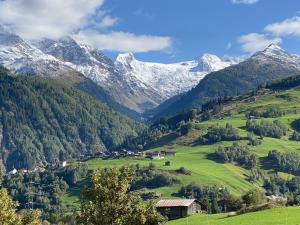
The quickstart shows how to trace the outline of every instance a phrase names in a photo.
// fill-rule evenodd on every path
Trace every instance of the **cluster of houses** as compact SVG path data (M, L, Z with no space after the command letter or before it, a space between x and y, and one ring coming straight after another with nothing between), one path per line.
M25 173L36 172L43 173L48 169L52 170L62 168L66 168L64 167L68 166L68 162L66 161L56 161L55 163L49 164L45 166L43 165L39 165L34 168L31 170L22 169L18 170L14 168L14 169L8 172L9 175L14 175L18 173L19 172Z
M149 158L155 160L164 159L165 156L175 156L176 154L176 152L170 149L163 150L158 152L144 151L134 151L123 149L119 151L107 152L100 152L93 156L92 155L88 157L86 156L84 156L84 160L86 160L97 157L99 158L106 159L120 157L144 157Z
M147 152L143 153L146 155L144 156L153 160L158 160L163 159L167 156L175 156L176 154L176 152L172 150L168 149L167 150L163 150L159 152Z
M119 151L107 152L99 152L94 155L90 154L80 156L80 161L85 161L94 158L98 157L99 158L106 159L120 157L142 157L149 158L153 160L159 160L163 159L167 156L175 156L176 154L175 150L168 149L160 151L155 152L145 151L138 151L136 152L124 149L123 149ZM60 168L64 168L68 165L68 161L60 161L58 160L50 164L37 166L32 170L26 170L24 169L19 171L15 168L8 173L8 174L13 175L18 173L19 172L27 173L28 172L45 172L46 168L52 170Z

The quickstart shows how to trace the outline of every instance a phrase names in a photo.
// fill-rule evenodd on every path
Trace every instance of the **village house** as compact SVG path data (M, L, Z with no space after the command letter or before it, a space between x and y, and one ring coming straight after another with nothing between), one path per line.
M164 216L165 216L170 220L181 218L197 213L201 213L201 204L198 200L194 199L175 199L173 200L161 200L156 204L156 208L158 212L159 212Z
M172 150L169 149L161 151L161 155L170 156L175 156L176 154L176 152Z
M60 167L65 168L67 165L67 161L64 161L60 162Z
M151 159L153 160L157 160L164 159L164 158L159 152L156 152L152 153Z

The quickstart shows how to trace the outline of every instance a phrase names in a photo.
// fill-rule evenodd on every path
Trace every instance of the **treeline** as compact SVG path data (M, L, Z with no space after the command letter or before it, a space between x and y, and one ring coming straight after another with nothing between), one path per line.
M156 188L173 185L174 184L180 184L181 182L177 177L169 172L165 171L158 170L154 164L150 163L148 167L142 167L139 165L131 166L131 170L132 168L134 172L135 170L135 175L131 188L133 189L131 190L136 190L144 188Z
M262 121L258 122L254 120L248 120L246 124L246 126L247 130L253 132L257 135L261 136L266 137L280 138L286 135L288 130L287 126L278 120L272 121L274 122Z
M69 188L70 185L73 185L82 180L87 178L88 172L86 164L77 164L57 171L35 172L25 172L27 173L20 172L14 175L8 175L3 178L3 186L8 190L14 201L18 201L20 205L19 210L34 207L32 208L41 210L42 214L42 218L54 223L64 216L64 214L67 209L62 201L62 197Z
M207 186L192 184L184 186L179 190L178 195L187 198L194 198L201 202L204 207L204 210L208 213L213 213L228 212L237 211L238 213L242 213L246 212L250 210L257 211L255 210L260 210L260 204L266 203L266 197L264 193L257 189L251 190L242 196L241 197L237 197L231 194L226 188L218 186ZM270 207L268 204L264 207Z
M281 111L279 107L271 106L264 110L260 111L257 109L253 109L246 113L246 117L249 118L253 117L258 118L262 117L267 118L275 118L280 117L286 114L282 111Z
M215 126L209 128L207 133L203 136L200 138L199 142L202 144L211 144L222 141L235 141L240 139L238 129L235 128L231 125L227 123L225 127L221 127Z
M192 109L183 112L171 117L163 117L155 121L150 127L137 137L130 137L125 140L122 147L129 149L143 149L147 148L156 143L159 139L165 135L170 133L174 133L180 136L187 134L191 127L190 121L194 120L197 116L200 111Z
M300 86L300 75L296 75L298 76L293 76L288 78L276 81L269 83L266 86L266 88L273 90L283 90L295 87Z
M293 174L297 176L300 175L300 157L297 153L293 152L282 153L275 150L269 152L267 157L266 159L270 162L276 167L277 171L280 171L289 173Z
M239 145L235 142L232 146L228 147L223 147L221 146L216 150L214 154L215 154L216 158L224 163L235 162L239 164L239 165L248 169L252 169L257 167L259 162L258 158L255 154L251 152L251 150L249 146L243 146Z
M265 188L267 195L283 196L287 198L287 204L290 205L299 205L300 203L299 192L300 194L300 177L295 177L290 180L286 180L281 178L278 176L274 176L269 179L265 180L264 183L263 187Z
M85 155L94 154L98 152L110 150L117 147L122 144L127 137L132 136L136 136L144 130L144 125L133 121L119 114L93 98L76 89L49 79L37 77L15 76L11 76L4 70L0 69L0 129L3 139L0 150L6 152L3 160L7 169L10 170L14 167L18 169L35 167L38 163L54 162L58 160L63 160L77 158L81 155Z
M189 184L189 185L184 186L178 191L178 195L185 198L194 198L200 201L203 205L205 210L209 213L215 213L224 212L226 206L222 204L220 204L221 200L224 200L230 197L230 193L229 192L226 188L218 186L206 186L193 184ZM228 209L229 208L233 210L237 210L239 208L234 208L234 205L227 206Z

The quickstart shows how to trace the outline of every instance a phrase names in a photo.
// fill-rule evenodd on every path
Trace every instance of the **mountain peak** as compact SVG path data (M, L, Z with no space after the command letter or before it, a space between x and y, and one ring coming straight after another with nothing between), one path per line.
M206 53L199 57L194 60L197 62L197 66L191 70L194 72L201 71L211 72L216 71L222 69L231 65L231 64L232 63L223 61L222 59L215 55L207 53Z
M274 43L273 43L269 45L265 48L265 49L256 53L251 57L254 58L263 56L265 57L269 57L282 59L288 57L288 58L292 56L278 45Z
M221 62L221 60L218 56L208 53L204 53L199 59L199 61L206 62Z
M135 58L133 54L134 53L121 53L123 54L119 54L116 59L116 62L127 63L127 64L135 60Z
M263 51L265 52L270 51L284 51L278 44L272 43L266 47Z

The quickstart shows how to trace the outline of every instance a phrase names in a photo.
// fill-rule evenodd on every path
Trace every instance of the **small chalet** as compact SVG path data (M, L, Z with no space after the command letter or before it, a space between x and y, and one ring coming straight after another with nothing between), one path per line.
M175 199L173 200L161 200L156 204L156 208L158 212L159 212L164 216L166 216L169 220L176 219L188 216L196 213L200 213L201 211L201 204L198 200L194 199Z
M172 150L169 149L161 151L161 154L167 156L175 156L176 154L176 152Z
M157 160L164 159L164 158L159 152L156 152L152 153L151 159L153 160Z

